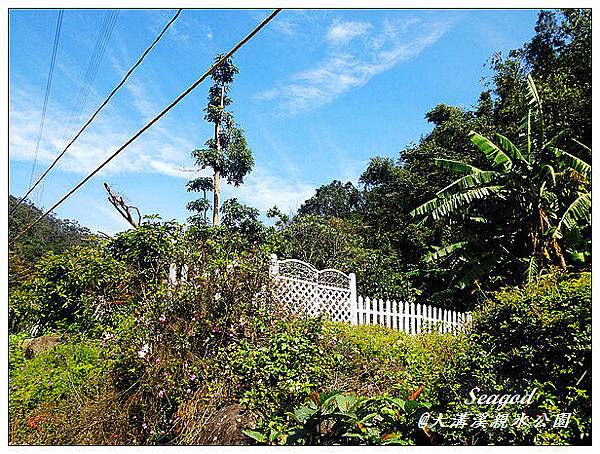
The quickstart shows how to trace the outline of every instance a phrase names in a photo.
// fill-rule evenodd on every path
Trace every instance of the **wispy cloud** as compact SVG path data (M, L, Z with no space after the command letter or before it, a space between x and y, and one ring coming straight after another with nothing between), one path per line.
M248 204L257 208L264 214L270 208L276 205L284 212L295 211L302 203L314 193L315 187L299 180L293 180L276 175L272 173L266 168L257 165L252 172L245 180L245 184L239 187L225 186L223 190L224 199L236 197Z
M143 135L105 168L101 173L105 175L128 174L154 174L186 181L196 176L212 174L209 168L196 173L185 170L193 167L189 152L194 145L185 138L173 133L173 126L157 124ZM244 203L258 208L263 214L275 204L285 211L296 210L314 191L314 186L293 177L284 177L267 168L258 165L247 177L244 185L237 187L223 184L223 199L236 197ZM82 175L87 174L120 146L138 128L131 121L112 110L97 119L92 127L84 133L57 165L60 170ZM9 159L30 162L35 144L40 108L31 103L25 90L13 89L11 93L11 103L9 137ZM57 120L63 117L64 109L52 103L47 117L44 138L38 154L38 170L45 168L65 145L66 127ZM116 229L124 225L117 216L111 216L110 224ZM109 227L90 225L92 227L105 228L106 233L113 233ZM112 214L109 210L102 210Z
M364 22L342 22L335 19L325 35L328 45L327 56L313 67L291 75L287 81L276 83L275 87L258 94L257 98L274 102L276 112L285 115L294 115L312 110L331 102L338 97L352 89L364 86L375 76L401 63L417 56L427 47L436 42L449 28L449 22L426 22L422 20L411 19L401 22L393 23L386 20L379 28ZM351 46L339 46L344 43L348 44L353 40L357 41Z
M175 176L178 169L190 161L188 153L194 146L186 140L171 133L162 125L158 124L143 135L105 168L104 172L109 173L144 172ZM121 114L114 108L107 107L91 126L69 150L57 165L62 170L84 175L92 170L119 147L140 125ZM32 103L24 89L12 89L11 94L11 104L9 128L9 151L11 160L30 161L36 140L37 130L37 121L33 120L39 118L39 106ZM48 165L65 146L65 138L70 139L72 133L62 119L67 117L68 111L59 105L50 104L45 127L44 138L38 153L38 169Z
M372 24L366 22L350 21L342 21L336 18L327 32L327 39L334 44L345 44L360 36L364 36L372 26Z
M285 35L290 36L294 36L297 32L297 25L292 19L288 17L289 18L284 18L273 22L273 28L277 30Z

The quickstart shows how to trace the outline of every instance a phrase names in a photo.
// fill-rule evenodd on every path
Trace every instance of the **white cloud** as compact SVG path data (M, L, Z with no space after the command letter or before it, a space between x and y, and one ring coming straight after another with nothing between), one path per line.
M138 112L142 115L144 119L148 120L152 118L157 114L159 110L150 99L140 82L135 80L130 80L125 86L132 97L134 106Z
M285 35L290 36L294 36L297 32L297 28L296 24L292 19L288 17L289 18L280 19L273 22L273 28L274 28Z
M401 63L417 56L422 50L436 42L449 28L449 24L440 22L425 23L414 18L398 23L384 22L382 26L376 29L365 24L352 27L346 25L360 23L336 22L329 30L327 37L330 43L327 56L313 67L291 75L286 82L279 82L273 87L258 94L256 98L275 102L275 112L286 115L294 115L312 110L331 102L338 97L352 89L364 86L375 76ZM360 36L360 43L350 48L340 48L337 44Z
M177 176L177 169L186 165L190 162L189 152L194 146L184 138L180 137L166 129L164 125L158 124L142 135L109 164L102 172L111 173L143 172ZM120 115L115 108L108 106L69 149L57 165L60 170L85 175L94 169L125 142L141 126L139 122ZM11 93L9 131L9 153L11 159L22 161L31 161L36 142L39 122L39 105L35 105L27 95L27 90L12 89ZM68 110L51 102L47 113L43 139L38 152L38 173L48 166L71 138L72 132L67 124L60 120L68 117Z
M226 185L223 189L223 200L230 198L237 198L244 203L257 208L264 214L270 208L276 205L284 212L294 211L308 198L314 193L315 187L298 180L293 180L281 177L272 173L264 167L256 166L252 173L247 176L243 185L237 188L232 186Z
M344 44L348 43L357 37L365 35L372 26L370 23L354 21L341 21L336 19L333 22L327 33L327 39L334 44Z
M127 148L102 171L102 175L127 174L153 174L171 177L186 181L195 176L208 176L213 174L209 168L194 173L186 169L194 168L189 153L194 147L187 139L173 133L171 125L157 124ZM139 125L107 108L105 115L98 118L68 151L57 165L60 170L85 175L94 169L138 129ZM266 168L257 165L243 185L238 188L223 183L223 200L235 197L242 202L258 208L263 214L275 204L285 211L296 210L303 201L314 193L315 187L291 176L283 177ZM39 108L30 101L25 90L13 89L11 93L9 133L9 154L11 160L31 162L39 123ZM65 146L66 128L59 120L65 114L59 105L50 104L44 134L38 155L38 175ZM92 228L102 230L110 234L124 226L121 218L109 209L101 209L102 214L110 215L107 222L95 224L88 220L84 221Z

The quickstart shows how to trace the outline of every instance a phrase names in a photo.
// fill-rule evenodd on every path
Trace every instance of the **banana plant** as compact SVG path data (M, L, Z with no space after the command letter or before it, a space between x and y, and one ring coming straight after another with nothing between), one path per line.
M591 220L591 165L580 158L555 146L562 134L546 140L542 100L532 78L528 75L527 82L528 111L522 122L517 144L498 132L492 140L472 130L468 136L485 157L487 168L482 169L466 163L444 159L435 160L436 166L458 173L460 177L438 192L435 197L413 210L411 215L422 220L444 221L459 218L467 222L482 222L492 225L486 235L498 243L494 245L480 238L476 242L463 240L437 249L425 258L430 261L461 257L465 272L458 281L464 285L491 270L499 264L517 260L528 264L526 272L529 277L546 265L557 265L566 269L563 240L565 231L588 226ZM582 150L591 154L591 150L575 140Z

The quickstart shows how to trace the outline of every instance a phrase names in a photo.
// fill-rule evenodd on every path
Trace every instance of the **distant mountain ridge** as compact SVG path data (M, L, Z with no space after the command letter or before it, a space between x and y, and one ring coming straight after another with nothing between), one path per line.
M92 236L91 231L87 228L80 226L77 221L59 219L51 213L36 225L13 245L9 251L9 284L12 285L21 280L33 264L45 253L51 251L58 253L74 245L81 244ZM24 201L9 218L9 239L19 234L29 223L44 213L30 201ZM9 194L9 210L15 206L19 200L15 197Z

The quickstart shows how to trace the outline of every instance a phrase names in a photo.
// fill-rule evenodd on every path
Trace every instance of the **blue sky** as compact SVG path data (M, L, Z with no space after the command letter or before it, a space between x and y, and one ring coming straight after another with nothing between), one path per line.
M431 130L423 116L439 102L469 107L475 104L489 70L483 65L494 52L517 48L532 37L538 10L285 10L233 58L241 70L232 88L232 109L254 153L256 165L243 187L224 186L223 199L233 197L264 212L275 203L284 211L294 210L321 185L336 179L356 182L372 156L397 157L399 151ZM209 66L216 52L227 51L269 13L265 10L185 10L167 34L59 164L31 200L47 208L194 81ZM129 227L107 201L102 184L105 180L123 194L145 214L159 214L165 219L187 219L186 203L196 196L185 191L185 183L194 173L190 151L201 147L211 134L211 127L203 119L208 83L203 84L56 211L59 217L77 219L82 225L111 234ZM29 184L57 15L57 10L12 10L9 15L10 85L9 134L10 194L21 196ZM70 121L83 85L82 80L107 10L66 10L36 172L40 174L76 131ZM83 123L173 15L175 10L121 10L79 121Z

